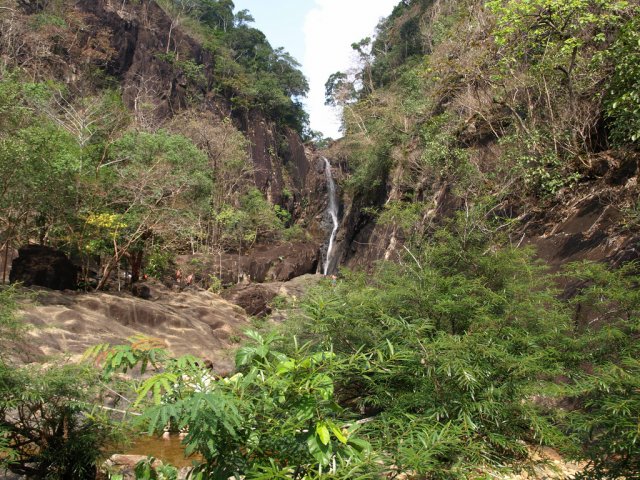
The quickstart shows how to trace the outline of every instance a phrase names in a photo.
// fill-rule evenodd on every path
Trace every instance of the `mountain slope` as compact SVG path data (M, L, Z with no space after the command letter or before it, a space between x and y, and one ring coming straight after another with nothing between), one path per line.
M345 138L326 154L342 161L349 172L345 186L352 200L342 228L344 261L351 265L369 264L373 258L392 258L402 251L401 244L428 234L433 225L461 210L476 206L514 243L533 243L539 247L539 255L554 264L579 259L637 259L638 134L637 111L637 85L628 77L639 69L635 28L638 21L638 2L475 1L418 0L400 2L389 17L379 25L375 37L353 45L361 58L358 69L333 76L327 84L328 102L343 105Z

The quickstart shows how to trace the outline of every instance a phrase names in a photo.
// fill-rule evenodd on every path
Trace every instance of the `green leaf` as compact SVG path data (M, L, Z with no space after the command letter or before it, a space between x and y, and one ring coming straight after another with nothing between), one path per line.
M245 366L249 364L255 355L255 348L246 346L241 348L237 351L235 359L236 361L236 366L240 367L241 366Z
M327 445L330 443L330 434L329 430L324 422L323 422L316 424L316 433L322 444Z
M349 438L347 444L352 447L357 451L361 453L365 453L371 451L371 447L370 443L362 439L358 438Z
M307 438L307 443L309 452L317 462L321 465L326 465L330 462L332 451L330 444L326 445L322 444L319 440L318 436L314 433Z
M343 433L339 427L332 422L328 422L332 432L338 441L339 441L344 444L347 444L347 438Z

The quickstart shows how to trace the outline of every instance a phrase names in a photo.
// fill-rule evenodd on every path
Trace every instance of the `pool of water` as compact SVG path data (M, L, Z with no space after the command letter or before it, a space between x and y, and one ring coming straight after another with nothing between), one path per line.
M152 456L160 460L164 463L168 463L180 468L183 467L191 466L193 462L199 460L200 456L194 455L187 457L185 455L185 450L178 435L172 435L168 438L142 436L138 439L122 453L129 455L141 455Z

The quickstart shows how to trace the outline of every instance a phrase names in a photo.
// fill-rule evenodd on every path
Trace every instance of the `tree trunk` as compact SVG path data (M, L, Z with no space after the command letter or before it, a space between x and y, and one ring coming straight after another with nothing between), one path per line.
M10 242L8 238L5 243L4 250L4 261L3 266L2 281L3 285L6 281L6 276L8 260L8 251Z
M111 273L112 273L114 266L120 261L119 255L115 254L117 255L112 256L109 261L103 270L103 275L98 284L96 288L97 291L102 290L106 284Z
M131 276L130 283L132 284L140 280L144 252L141 250L132 253L129 258L131 269Z

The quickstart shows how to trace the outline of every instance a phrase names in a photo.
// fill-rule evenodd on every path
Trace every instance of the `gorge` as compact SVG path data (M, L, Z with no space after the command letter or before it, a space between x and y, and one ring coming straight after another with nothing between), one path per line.
M251 16L228 0L3 0L0 9L0 317L0 477L67 479L111 478L348 480L355 479L475 480L480 478L637 479L640 471L640 292L640 199L639 1L402 0L378 24L371 37L353 42L354 68L331 75L326 84L326 104L342 109L342 138L333 141L311 130L302 100L310 88L295 59L251 25ZM196 463L181 471L167 460L106 457L126 451L124 439L143 434L178 438Z

